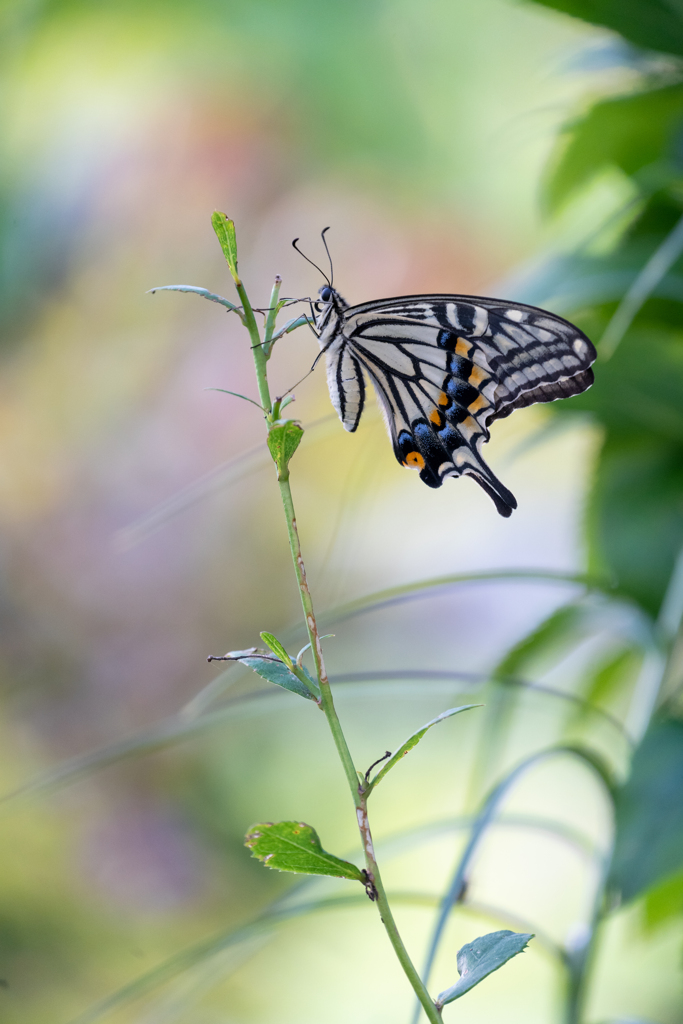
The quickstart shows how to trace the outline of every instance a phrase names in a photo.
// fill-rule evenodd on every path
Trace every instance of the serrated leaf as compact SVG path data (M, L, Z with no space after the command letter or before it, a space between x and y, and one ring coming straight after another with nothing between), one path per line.
M395 751L384 766L370 782L366 792L370 792L400 760L416 746L431 727L448 718L463 711L482 706L478 704L471 704L447 710L414 733Z
M237 253L236 238L234 222L223 213L216 210L211 219L213 228L216 234L232 276L235 281L239 281L237 266Z
M280 658L289 668L292 664L292 660L280 641L272 634L263 630L260 635L264 642L276 656Z
M261 655L238 652L231 652L235 660L251 668L263 678L294 693L311 700L315 700L319 692L318 684L303 666L302 671L312 685L313 693L308 689L302 680L297 677L287 666L280 661L266 658Z
M332 876L352 879L364 883L365 879L360 869L350 862L341 859L325 851L314 828L302 822L285 821L277 823L263 823L252 826L245 837L245 844L252 852L252 856L262 861L268 867L276 870L307 874Z
M628 901L683 870L683 721L663 720L652 724L634 755L630 777L616 794L616 828L615 847L610 876L610 885L621 892L622 898Z
M485 935L462 947L457 954L457 966L460 978L456 984L439 995L435 1004L440 1008L460 997L515 956L523 951L534 936L532 933L516 933L509 930L502 930Z
M268 447L274 462L278 468L278 474L283 477L287 472L287 467L299 444L303 435L303 428L293 420L287 420L282 423L275 424L270 430L267 437Z

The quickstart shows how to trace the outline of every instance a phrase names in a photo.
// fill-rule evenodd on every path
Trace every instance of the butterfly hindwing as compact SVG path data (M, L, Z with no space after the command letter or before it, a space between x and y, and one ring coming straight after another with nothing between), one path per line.
M590 341L569 322L534 307L483 298L450 295L416 296L385 300L349 307L333 292L336 317L325 307L326 326L320 340L327 353L330 394L346 429L355 430L364 404L363 369L368 373L375 387L399 463L419 470L422 481L438 488L447 476L472 475L493 499L500 514L509 516L516 504L513 494L496 479L481 456L481 447L489 438L489 423L510 414L516 408L578 394L591 385L595 351Z

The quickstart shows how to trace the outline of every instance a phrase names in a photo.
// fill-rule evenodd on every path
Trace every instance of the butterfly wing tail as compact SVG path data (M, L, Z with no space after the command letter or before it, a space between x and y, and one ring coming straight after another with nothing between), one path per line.
M466 470L466 475L472 476L493 501L499 514L507 519L517 507L517 502L514 496L485 465L485 471L473 468Z
M514 495L500 482L480 456L476 444L466 444L460 435L457 450L454 441L447 445L426 421L413 423L410 430L403 428L394 440L394 453L399 463L410 468L418 469L421 480L432 488L439 488L447 476L471 475L491 498L501 516L509 517L518 504Z

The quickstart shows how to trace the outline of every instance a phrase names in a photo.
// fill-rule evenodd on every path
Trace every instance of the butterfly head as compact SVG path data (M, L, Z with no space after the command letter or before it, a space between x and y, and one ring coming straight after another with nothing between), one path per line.
M331 305L340 311L348 308L348 303L341 296L335 288L328 284L319 289L319 300L315 306L320 310L327 306Z
M321 333L332 321L337 322L342 315L344 310L348 308L348 304L329 283L319 289L319 300L314 304L316 316L316 328Z

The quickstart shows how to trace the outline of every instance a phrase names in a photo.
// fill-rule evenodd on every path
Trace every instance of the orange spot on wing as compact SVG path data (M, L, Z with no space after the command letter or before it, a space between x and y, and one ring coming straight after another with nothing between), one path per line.
M469 383L474 386L478 386L484 380L488 379L488 374L479 366L475 365L469 377Z
M414 451L407 454L404 464L407 468L423 469L425 465L424 458L420 453Z
M438 405L445 406L448 404L449 400L448 396L443 390L439 395L437 401Z
M438 426L440 426L442 422L442 413L436 408L430 413L429 418L431 422Z
M488 402L480 394L468 407L468 411L471 413L475 413L488 405Z
M470 343L461 338L458 338L455 348L455 353L460 356L467 357L472 346Z

